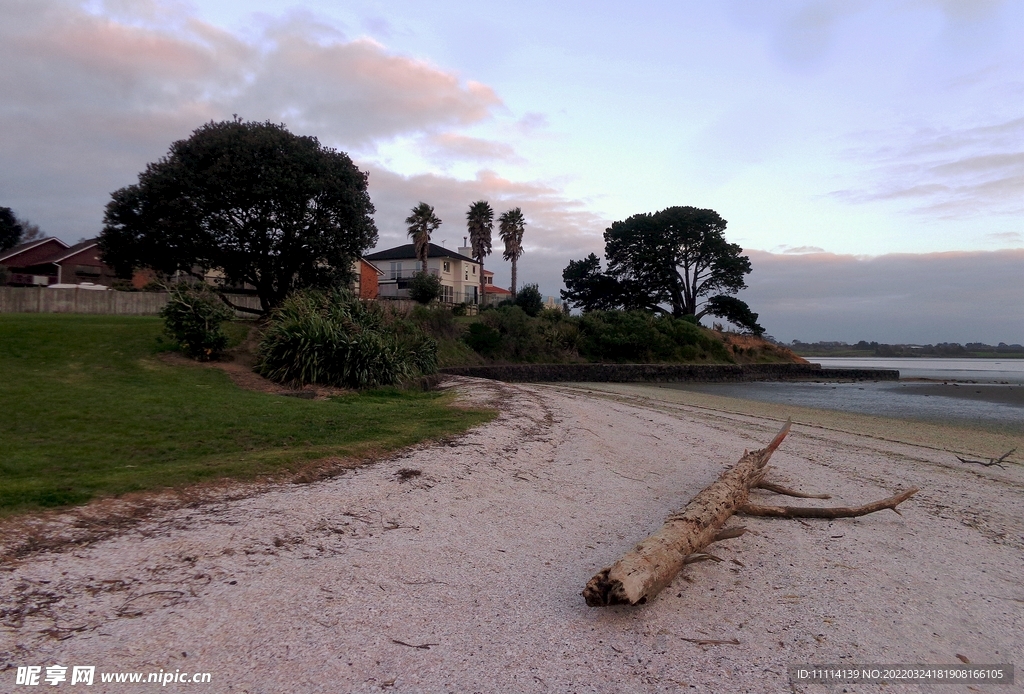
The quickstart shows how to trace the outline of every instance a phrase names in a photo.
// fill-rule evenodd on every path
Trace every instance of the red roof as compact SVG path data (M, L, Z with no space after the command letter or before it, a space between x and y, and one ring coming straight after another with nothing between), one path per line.
M484 289L485 293L490 294L511 295L511 291L507 290L503 288L492 285L484 285Z

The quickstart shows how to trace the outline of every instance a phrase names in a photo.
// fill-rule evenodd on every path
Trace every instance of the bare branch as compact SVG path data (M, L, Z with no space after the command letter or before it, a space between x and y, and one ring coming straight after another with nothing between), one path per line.
M886 509L890 509L900 515L897 506L911 497L917 492L919 488L912 488L901 493L876 502L856 507L837 507L827 508L805 507L775 506L765 506L746 504L740 507L736 512L747 515L758 516L792 518L827 518L831 519L847 517L858 517Z
M756 487L783 495L798 498L830 499L832 495L824 494L813 494L800 492L780 485L764 481L762 481L756 485Z

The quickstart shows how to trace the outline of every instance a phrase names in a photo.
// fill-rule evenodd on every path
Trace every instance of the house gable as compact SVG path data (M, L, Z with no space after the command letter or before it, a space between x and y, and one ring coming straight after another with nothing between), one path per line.
M58 238L50 237L17 245L0 254L0 264L12 270L17 270L51 262L65 252L70 247Z

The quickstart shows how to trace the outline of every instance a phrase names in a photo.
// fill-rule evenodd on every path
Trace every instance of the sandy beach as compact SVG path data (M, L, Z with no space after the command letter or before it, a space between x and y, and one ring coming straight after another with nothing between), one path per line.
M33 551L23 543L24 522L1 525L0 602L0 691L32 690L14 685L18 666L93 665L97 673L92 692L151 692L155 684L102 684L98 672L210 672L211 684L167 684L166 691L250 692L816 692L1021 691L1020 676L1015 687L791 684L786 668L799 663L890 664L1024 663L1024 465L1014 461L1004 469L961 464L954 454L991 457L1024 443L1011 434L758 403L643 385L514 385L454 377L446 382L465 402L497 408L499 418L452 441L424 445L319 483L225 490L222 498L162 510L103 539ZM794 430L773 458L770 480L835 498L807 504L855 505L917 485L922 490L900 509L853 519L800 521L733 517L748 533L709 548L721 560L695 563L653 602L639 607L589 608L579 594L589 578L644 538L749 449L762 448L790 415ZM73 539L85 511L40 520L33 529ZM771 503L779 497L757 491L757 500Z

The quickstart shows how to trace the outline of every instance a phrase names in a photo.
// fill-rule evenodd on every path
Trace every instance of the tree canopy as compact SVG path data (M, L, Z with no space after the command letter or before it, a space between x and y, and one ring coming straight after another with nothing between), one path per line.
M21 223L16 217L11 209L7 207L0 207L0 251L6 250L16 245L21 242L23 230Z
M162 273L220 270L228 283L248 283L255 287L264 312L277 305L293 290L305 287L335 287L349 282L353 262L378 239L372 216L374 208L367 192L367 174L359 170L345 153L322 146L316 138L292 135L283 125L236 120L207 123L186 139L173 143L168 154L139 175L138 183L115 191L106 209L105 224L99 243L105 259L122 276L130 276L135 269L148 267Z
M764 331L756 322L757 317L744 302L731 295L746 287L744 277L751 272L750 262L738 244L727 243L724 234L727 223L715 211L690 207L671 207L659 212L634 215L623 221L613 223L605 232L605 254L608 261L607 271L602 272L599 259L593 254L582 260L570 262L562 273L566 288L562 293L563 299L585 311L618 308L670 313L675 317L716 315L758 334Z

